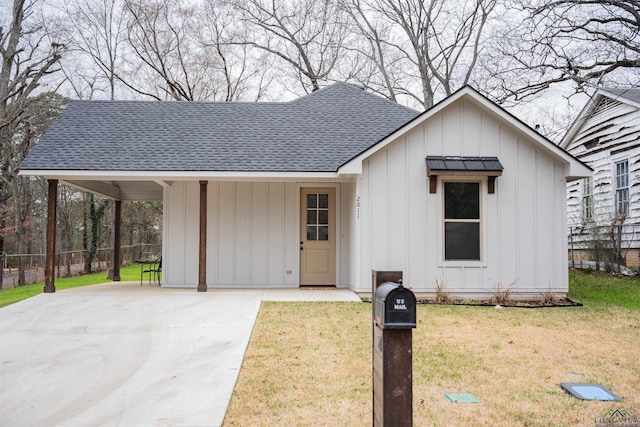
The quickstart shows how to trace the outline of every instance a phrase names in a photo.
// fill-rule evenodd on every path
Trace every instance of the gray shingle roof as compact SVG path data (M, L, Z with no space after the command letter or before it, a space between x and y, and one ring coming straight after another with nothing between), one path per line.
M503 167L497 157L457 157L429 156L426 159L428 172L445 171L478 171L499 172L503 172Z
M626 89L604 88L602 88L606 91L619 96L638 102L640 102L640 88Z
M333 172L349 160L417 116L417 112L346 83L337 83L293 101L281 103L168 102L146 101L71 101L59 117L21 164L21 170L195 171L212 171Z

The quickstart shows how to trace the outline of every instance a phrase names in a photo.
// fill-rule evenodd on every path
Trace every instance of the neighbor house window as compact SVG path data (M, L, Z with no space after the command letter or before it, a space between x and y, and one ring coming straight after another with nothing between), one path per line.
M593 201L593 182L591 176L583 179L583 193L582 204L583 220L587 221L593 219L593 208L594 210Z
M444 182L444 260L480 260L480 182Z
M616 162L614 166L615 176L615 210L616 216L625 216L628 214L629 206L629 164L628 160L623 160L625 161Z

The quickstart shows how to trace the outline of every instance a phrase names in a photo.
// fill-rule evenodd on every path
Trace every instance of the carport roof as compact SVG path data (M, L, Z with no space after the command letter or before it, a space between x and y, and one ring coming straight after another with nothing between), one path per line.
M340 166L373 145L417 116L418 112L346 83L335 84L290 102L281 103L117 101L71 101L20 166L21 170L37 176L39 171L176 171L195 172L218 171L245 172L336 172Z

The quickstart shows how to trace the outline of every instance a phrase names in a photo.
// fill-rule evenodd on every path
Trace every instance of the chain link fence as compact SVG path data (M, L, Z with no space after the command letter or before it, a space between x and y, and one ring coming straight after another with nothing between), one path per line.
M574 226L569 227L568 241L569 245L569 266L573 268L587 268L611 272L624 273L637 271L640 266L640 223L619 224Z
M44 281L44 270L46 259L46 254L0 254L0 263L3 269L3 288L8 288L18 286L19 280L19 267L21 262L25 269L25 279L27 285ZM85 272L88 249L55 253L55 272L56 278L75 276ZM161 244L147 244L143 245L121 246L121 257L123 266L133 263L140 259L150 258L161 253ZM95 258L90 269L95 272L106 271L111 267L113 248L102 248L97 250Z

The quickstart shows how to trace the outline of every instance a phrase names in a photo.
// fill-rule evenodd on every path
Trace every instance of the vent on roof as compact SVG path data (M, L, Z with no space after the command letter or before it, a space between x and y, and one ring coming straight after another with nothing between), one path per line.
M598 145L599 141L599 138L595 138L588 141L583 144L586 149L590 149Z
M606 97L604 97L597 106L594 111L591 117L595 117L604 113L622 104L620 103L622 102Z

